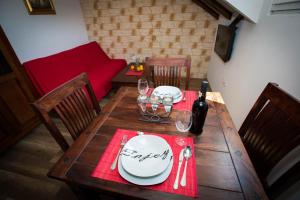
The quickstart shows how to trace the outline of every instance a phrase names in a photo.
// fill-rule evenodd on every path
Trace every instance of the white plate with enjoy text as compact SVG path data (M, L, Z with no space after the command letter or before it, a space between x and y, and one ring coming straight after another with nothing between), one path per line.
M140 177L134 176L126 172L123 168L121 162L121 158L120 156L118 163L118 170L121 177L130 182L137 185L147 186L152 185L159 184L165 181L169 176L172 170L173 164L173 157L169 158L171 159L169 164L166 170L161 173L161 174L154 176L143 178L145 177Z
M151 177L159 175L167 169L173 156L172 150L169 144L162 138L158 136L152 135L139 135L141 136L136 136L132 138L127 142L123 148L120 158L123 169L128 173L134 176L139 177Z

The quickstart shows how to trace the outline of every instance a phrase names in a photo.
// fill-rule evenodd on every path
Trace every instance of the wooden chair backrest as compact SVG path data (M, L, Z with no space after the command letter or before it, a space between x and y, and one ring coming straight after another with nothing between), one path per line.
M268 194L272 196L280 193L280 191L284 189L283 186L287 187L294 182L295 176L299 179L300 173L299 162L297 163L273 184L269 186L266 181L268 175L275 165L289 153L293 149L300 145L300 102L298 100L279 88L277 84L269 83L265 88L254 105L240 128L239 133L255 168Z
M86 73L83 73L63 84L45 95L33 103L34 106L40 115L45 125L48 129L61 148L65 151L69 148L69 146L62 134L57 127L51 118L49 114L53 109L62 121L68 130L74 140L84 131L93 120L101 111L100 107L97 101L94 93Z
M190 73L191 63L191 59L190 57L184 58L151 58L147 57L145 61L145 67L147 79L152 81L153 82L153 86L156 87L162 85L168 85L175 86L179 88L180 88L181 84L182 76L183 69L186 68L185 86L185 90L189 89Z

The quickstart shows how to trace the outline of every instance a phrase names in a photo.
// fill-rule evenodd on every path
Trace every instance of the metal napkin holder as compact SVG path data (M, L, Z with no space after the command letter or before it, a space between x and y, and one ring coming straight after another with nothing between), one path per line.
M156 111L153 111L151 103L148 97L146 97L148 98L141 101L138 100L138 107L140 115L140 116L139 120L148 122L157 123L169 123L173 122L171 120L170 114L171 115L173 107L173 103L172 105L163 105L162 100L163 99L161 99ZM168 106L168 110L167 112L165 106Z

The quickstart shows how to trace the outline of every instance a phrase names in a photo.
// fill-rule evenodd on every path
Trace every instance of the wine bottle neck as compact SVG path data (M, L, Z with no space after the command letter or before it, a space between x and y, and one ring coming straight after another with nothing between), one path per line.
M208 82L206 81L202 81L200 88L200 93L199 97L200 95L200 100L204 101L206 98L206 94L208 86Z
M203 92L200 92L200 96L199 97L200 101L204 101L206 98L206 92L202 93Z

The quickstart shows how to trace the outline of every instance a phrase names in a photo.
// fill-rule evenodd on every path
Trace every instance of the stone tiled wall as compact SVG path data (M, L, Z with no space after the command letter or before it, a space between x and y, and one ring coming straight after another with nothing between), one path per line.
M132 55L138 55L142 60L148 56L157 56L182 57L190 54L192 62L191 76L197 78L205 78L207 73L207 67L213 47L214 43L217 21L202 9L190 0L80 0L89 36L89 40L98 42L106 53L113 58L125 58L129 63Z

